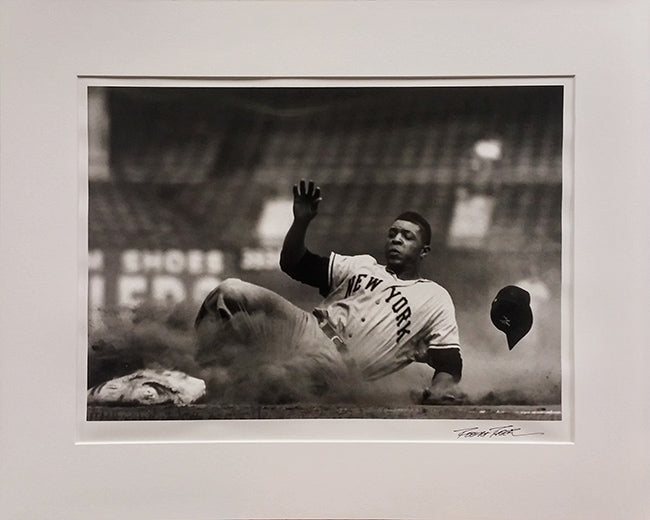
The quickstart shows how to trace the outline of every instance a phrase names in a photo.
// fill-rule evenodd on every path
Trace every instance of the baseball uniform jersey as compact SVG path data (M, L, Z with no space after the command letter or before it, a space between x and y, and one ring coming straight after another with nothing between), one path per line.
M459 349L459 336L453 303L447 291L435 282L425 279L402 280L369 255L349 256L331 253L329 259L328 283L329 291L323 302L313 312L323 322L327 322L344 344L344 355L353 360L356 366L367 379L376 379L397 371L415 360L421 359L428 349Z

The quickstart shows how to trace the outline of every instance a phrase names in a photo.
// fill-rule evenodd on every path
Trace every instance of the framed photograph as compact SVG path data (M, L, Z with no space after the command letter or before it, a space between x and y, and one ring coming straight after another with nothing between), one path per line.
M440 518L645 518L648 512L647 383L648 221L649 57L648 6L636 1L614 3L408 2L70 2L2 3L0 100L2 269L0 395L0 510L10 518Z

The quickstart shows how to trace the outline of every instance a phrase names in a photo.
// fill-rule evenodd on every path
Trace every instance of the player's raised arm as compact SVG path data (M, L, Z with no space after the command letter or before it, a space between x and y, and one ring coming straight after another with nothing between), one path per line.
M293 212L294 220L284 239L283 245L280 258L280 266L283 271L290 275L306 252L305 239L307 229L311 221L317 214L318 210L318 206L321 200L320 188L311 181L307 184L302 179L299 184L293 186Z
M328 259L314 254L308 251L305 245L305 239L308 226L318 213L318 206L322 199L320 187L316 186L313 181L306 182L302 179L299 184L293 186L293 222L285 237L280 257L280 266L283 271L293 278L304 283L317 287L323 292L327 291L328 280L327 276L328 266Z

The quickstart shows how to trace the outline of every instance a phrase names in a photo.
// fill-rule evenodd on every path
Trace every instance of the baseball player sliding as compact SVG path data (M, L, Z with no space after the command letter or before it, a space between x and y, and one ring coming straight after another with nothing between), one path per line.
M296 357L307 361L312 371L324 379L341 377L353 373L366 380L374 380L395 372L414 362L426 363L434 369L430 387L418 394L421 402L435 402L453 399L454 388L461 378L462 362L454 305L448 292L435 282L422 278L419 272L420 265L430 250L431 230L426 220L416 212L405 212L397 217L388 230L385 245L385 266L369 255L347 256L333 252L326 257L310 252L304 244L309 224L317 216L322 192L313 182L300 181L299 185L293 187L293 222L285 237L280 258L280 268L294 279L319 289L324 300L309 314L270 290L236 279L226 279L208 295L202 304L195 321L196 329L215 327L215 322L230 320L237 313L260 313L284 323L286 348L295 352Z

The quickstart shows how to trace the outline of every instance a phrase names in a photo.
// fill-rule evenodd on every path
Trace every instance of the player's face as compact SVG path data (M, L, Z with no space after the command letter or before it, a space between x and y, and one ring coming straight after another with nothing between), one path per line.
M398 219L389 227L387 238L385 245L385 254L387 266L396 273L399 274L410 269L416 268L420 261L429 251L429 247L424 244L422 237L422 232L419 226L412 222Z

